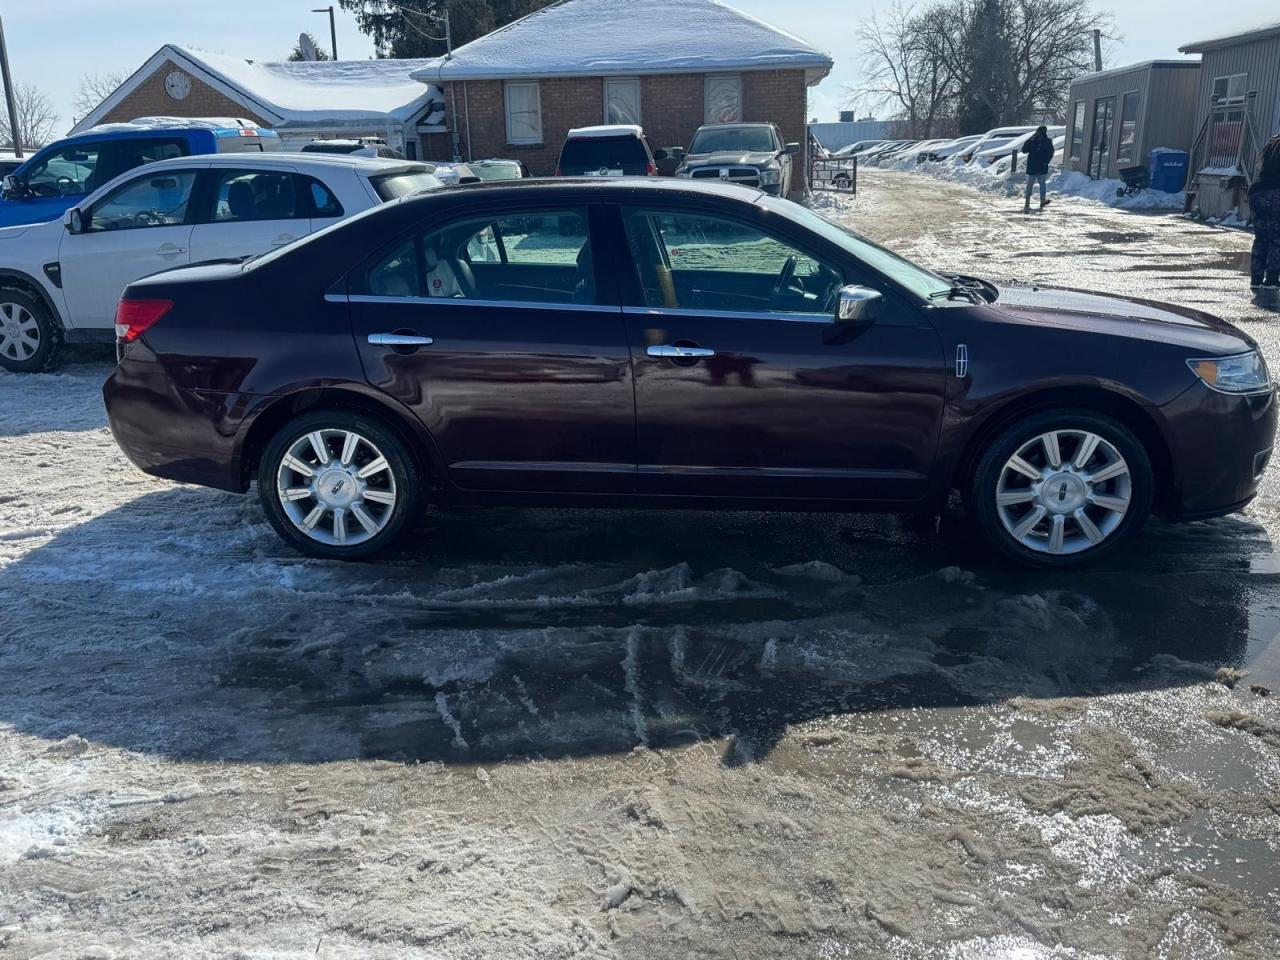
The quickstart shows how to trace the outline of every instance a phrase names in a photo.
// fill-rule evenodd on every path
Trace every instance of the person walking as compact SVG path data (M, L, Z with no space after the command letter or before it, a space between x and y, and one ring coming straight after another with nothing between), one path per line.
M1251 286L1255 291L1280 289L1280 133L1270 139L1263 150L1257 174L1248 192L1250 210L1253 218L1255 235L1251 256Z
M1026 185L1024 207L1024 213L1030 213L1030 207L1033 185L1039 183L1040 199L1040 209L1046 207L1050 202L1047 198L1047 177L1050 163L1055 151L1054 144L1048 136L1046 126L1041 125L1029 139L1022 145L1022 153L1027 154L1026 165Z

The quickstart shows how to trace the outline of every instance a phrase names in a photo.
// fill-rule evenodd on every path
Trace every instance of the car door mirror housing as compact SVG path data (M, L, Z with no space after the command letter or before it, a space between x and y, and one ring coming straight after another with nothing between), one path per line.
M82 211L77 207L72 207L64 212L63 221L66 228L71 234L79 234L84 232L84 219Z
M879 318L884 298L880 292L861 286L849 285L841 288L839 292L835 318L836 323L872 323Z
M4 198L11 199L21 196L23 191L21 183L15 175L10 174L3 178L2 191Z
M800 151L800 143L796 142L785 143L784 151L783 152L788 155L797 155Z
M666 149L660 148L653 152L653 159L656 161L663 161L668 159L670 155Z

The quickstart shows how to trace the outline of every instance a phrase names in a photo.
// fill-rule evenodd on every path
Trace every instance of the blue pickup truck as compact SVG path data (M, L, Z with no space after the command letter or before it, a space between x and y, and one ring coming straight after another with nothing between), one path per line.
M4 179L0 195L0 227L37 223L55 219L85 196L122 173L152 161L198 154L279 151L284 147L276 132L260 128L245 120L221 119L145 118L136 121L99 126L44 147Z

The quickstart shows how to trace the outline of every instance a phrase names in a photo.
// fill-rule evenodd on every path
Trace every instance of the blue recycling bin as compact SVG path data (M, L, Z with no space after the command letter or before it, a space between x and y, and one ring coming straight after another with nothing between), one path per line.
M1187 151L1167 148L1155 148L1149 154L1148 166L1151 188L1168 193L1175 193L1181 191L1186 181L1190 155Z

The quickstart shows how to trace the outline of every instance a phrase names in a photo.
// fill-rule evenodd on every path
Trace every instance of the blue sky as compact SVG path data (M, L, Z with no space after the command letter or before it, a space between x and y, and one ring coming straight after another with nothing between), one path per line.
M134 70L163 43L170 42L256 59L279 59L288 54L301 30L308 29L328 47L328 17L310 12L313 7L326 6L328 0L63 0L54 3L6 3L2 11L15 82L34 82L51 96L60 115L59 132L72 125L72 100L82 73ZM837 62L832 75L811 93L810 115L832 120L844 100L844 88L858 78L857 24L874 10L887 8L889 0L806 0L782 4L775 0L730 0L731 5L800 35L829 51ZM1148 59L1177 56L1177 45L1265 19L1269 5L1260 0L1251 0L1227 10L1196 0L1126 0L1117 11L1117 27L1124 39L1108 51L1107 67ZM338 10L339 52L345 58L372 56L372 44L358 32L349 13Z

